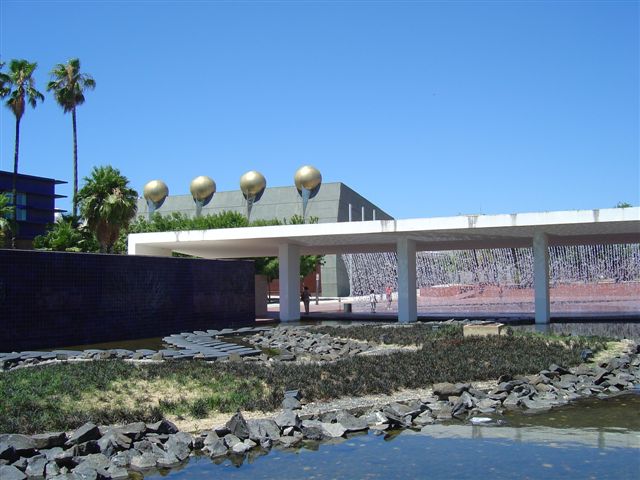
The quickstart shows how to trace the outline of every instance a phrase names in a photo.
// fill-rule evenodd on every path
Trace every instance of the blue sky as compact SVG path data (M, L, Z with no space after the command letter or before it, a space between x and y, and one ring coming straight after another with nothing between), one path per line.
M640 205L639 112L639 3L634 1L506 2L434 2L338 1L328 2L20 1L0 0L0 55L4 62L16 57L38 62L37 85L44 92L53 65L79 56L83 70L95 76L97 87L78 110L79 166L81 179L96 165L112 164L121 170L140 193L146 180L162 178L174 194L187 194L190 180L199 174L213 177L220 191L237 189L240 175L253 168L263 172L270 186L290 186L295 169L309 163L321 170L325 182L342 181L397 218L612 207L619 201ZM26 112L21 123L20 172L72 181L71 120L48 94L44 104ZM0 170L13 169L14 119L9 109L0 109ZM59 187L59 193L70 195L71 184ZM58 207L69 208L69 200L60 200Z

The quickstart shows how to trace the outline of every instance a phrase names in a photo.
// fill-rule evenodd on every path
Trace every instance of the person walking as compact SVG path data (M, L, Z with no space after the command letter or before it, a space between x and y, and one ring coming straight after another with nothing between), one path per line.
M387 310L391 309L392 301L392 290L391 286L387 286L386 290Z
M371 309L371 313L376 313L376 309L377 299L373 289L372 290L371 288L369 297Z
M305 310L305 314L309 315L310 301L310 294L309 290L307 286L303 286L303 290L301 293L301 299L304 305Z

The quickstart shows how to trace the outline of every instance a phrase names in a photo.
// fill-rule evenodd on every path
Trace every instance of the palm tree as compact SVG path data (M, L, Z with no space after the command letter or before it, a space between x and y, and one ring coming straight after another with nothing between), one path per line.
M9 98L6 103L8 107L14 114L16 119L15 136L14 167L12 183L12 197L14 206L17 204L16 185L18 170L20 121L25 111L26 102L35 109L38 100L43 101L45 96L35 88L35 81L32 76L37 66L37 63L31 63L26 60L14 60L10 61L8 74L4 75L0 81L2 82L2 89ZM12 247L15 248L15 241L16 227L12 231Z
M9 197L5 193L0 193L0 246L1 248L4 244L6 232L10 230L10 220L13 216L14 208L10 203Z
M3 98L8 95L9 91L8 82L9 84L9 76L5 73L1 71L4 67L5 63L1 61L0 62L0 98Z
M111 253L114 245L118 238L120 230L127 227L135 215L137 208L137 192L129 187L127 178L121 175L119 170L109 166L94 167L90 176L83 179L85 183L78 193L78 201L82 215L88 225L89 229L93 231L100 245L100 251L104 253Z
M87 74L80 73L80 60L74 57L65 64L59 64L55 66L51 73L53 79L47 84L47 91L53 91L57 102L63 109L64 113L72 112L73 144L73 186L72 213L74 217L77 216L77 198L78 189L77 166L77 136L76 107L84 103L85 99L84 94L85 89L94 89L96 84L93 78Z

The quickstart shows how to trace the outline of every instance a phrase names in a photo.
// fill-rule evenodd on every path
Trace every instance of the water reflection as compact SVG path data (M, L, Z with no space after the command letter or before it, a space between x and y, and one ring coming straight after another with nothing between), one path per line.
M421 478L501 479L526 478L565 479L569 478L636 479L640 471L640 428L638 417L640 394L628 394L605 400L592 399L545 413L533 415L511 414L505 426L430 425L419 431L408 430L382 435L368 434L339 440L330 444L313 442L298 450L274 450L262 457L263 452L248 459L238 468L238 459L224 459L218 466L206 457L195 457L183 469L162 472L175 480L184 479L221 477L233 479L264 479L269 478L292 479L388 479ZM161 478L159 473L150 478Z

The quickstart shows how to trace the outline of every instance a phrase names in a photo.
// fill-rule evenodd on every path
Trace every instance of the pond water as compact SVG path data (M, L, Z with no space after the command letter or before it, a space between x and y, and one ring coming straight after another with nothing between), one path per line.
M206 456L195 457L180 468L156 473L145 477L156 479L168 477L172 480L222 477L226 479L387 479L423 478L444 479L514 479L640 479L640 390L633 393L605 399L588 399L541 414L530 415L514 413L504 417L505 423L501 425L472 426L460 423L429 425L420 431L406 430L383 435L365 434L330 443L309 443L299 450L277 450L247 458L223 459L215 463Z

